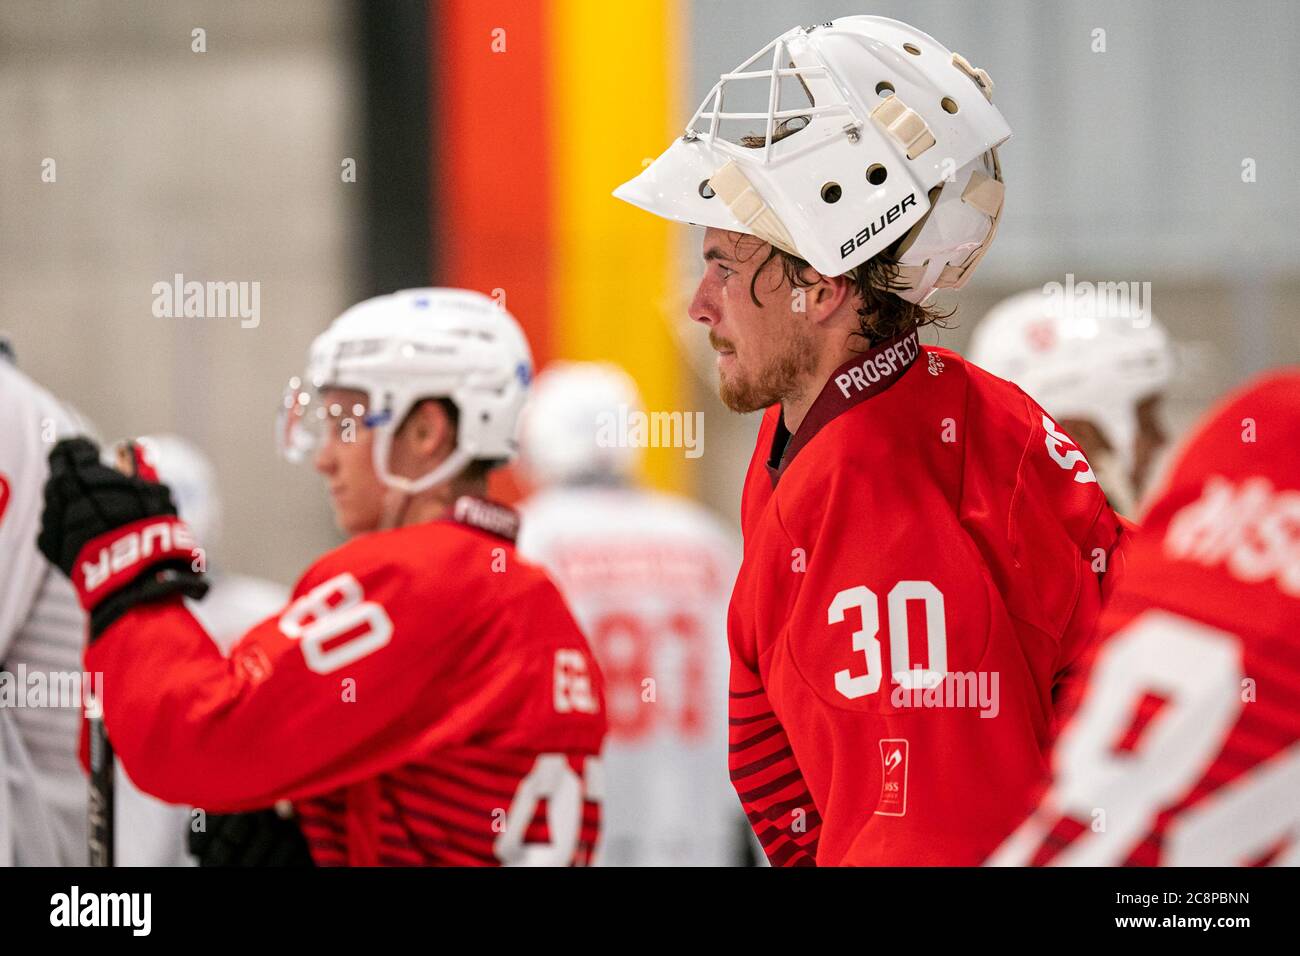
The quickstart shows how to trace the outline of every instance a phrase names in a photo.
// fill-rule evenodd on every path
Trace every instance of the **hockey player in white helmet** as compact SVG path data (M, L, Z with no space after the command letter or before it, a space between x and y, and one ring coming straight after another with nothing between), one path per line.
M1015 383L1051 413L1084 452L1112 506L1122 514L1131 515L1140 495L1145 491L1153 461L1166 440L1160 413L1161 400L1173 366L1173 354L1166 328L1147 310L1112 302L1101 296L1072 300L1040 290L1018 293L995 306L975 329L967 354L973 363Z
M640 448L607 440L608 424L641 410L635 382L613 364L554 362L539 375L523 417L521 463L525 478L538 489L523 505L519 552L549 570L588 637L605 678L610 730L604 754L605 794L599 863L603 865L735 865L750 858L743 817L726 773L726 608L739 560L739 542L716 518L688 499L639 487Z
M281 447L293 460L311 461L327 484L336 519L351 540L317 560L298 581L288 605L248 630L225 657L183 601L209 590L193 537L137 444L132 477L102 465L95 445L81 438L54 446L39 547L72 581L91 619L86 668L104 673L103 716L108 735L131 780L164 801L195 806L209 816L242 815L236 834L255 834L252 846L233 838L206 849L213 863L311 861L318 865L472 865L585 863L593 851L599 819L599 750L605 727L600 676L580 631L550 579L514 554L515 512L485 499L487 472L515 455L515 424L532 373L528 346L515 319L485 296L460 290L415 289L367 300L343 313L312 345L306 375L291 382L280 418ZM289 802L295 821L265 809Z
M1088 648L1104 593L1098 558L1114 552L1122 531L1081 454L1046 413L1019 391L945 349L920 344L919 329L939 318L931 293L965 285L995 235L1005 193L997 150L1011 136L987 73L921 30L883 17L853 16L787 31L718 81L681 137L614 195L661 217L703 226L703 276L688 308L716 351L720 396L736 412L765 411L741 500L744 557L729 610L731 777L772 864L977 864L1035 791L1055 718L1055 699ZM969 691L981 679L988 704L976 717Z

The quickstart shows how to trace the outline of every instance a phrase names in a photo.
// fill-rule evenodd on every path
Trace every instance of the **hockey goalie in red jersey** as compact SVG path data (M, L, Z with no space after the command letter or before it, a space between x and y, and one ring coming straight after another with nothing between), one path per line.
M1029 808L1045 775L1057 704L1091 638L1123 532L1084 456L1053 420L1018 388L971 365L949 350L920 345L917 329L941 316L925 303L936 289L962 286L992 239L1002 209L1003 183L995 148L1010 136L987 75L912 26L877 17L849 17L787 32L718 82L682 138L615 195L663 217L704 226L705 272L690 307L717 352L721 397L736 412L766 409L743 493L744 559L730 606L730 777L773 864L978 864Z
M1102 618L1103 637L1082 700L1055 747L1053 786L1039 808L990 860L1000 865L1300 865L1300 369L1265 376L1218 405L1179 454L1126 554L1127 570Z
M601 680L584 639L553 583L514 554L515 512L483 499L489 469L514 455L516 422L532 372L528 346L514 318L482 294L425 288L367 300L344 313L312 346L306 380L290 382L280 425L282 448L294 460L310 458L327 482L337 522L353 538L305 571L286 609L251 629L225 658L180 599L206 590L187 527L177 519L165 486L103 466L95 446L83 439L60 443L53 450L40 543L42 551L71 577L93 621L85 668L103 674L103 713L108 735L128 775L143 789L165 800L223 814L291 802L313 861L320 865L462 865L586 863L598 833L599 752L605 727Z

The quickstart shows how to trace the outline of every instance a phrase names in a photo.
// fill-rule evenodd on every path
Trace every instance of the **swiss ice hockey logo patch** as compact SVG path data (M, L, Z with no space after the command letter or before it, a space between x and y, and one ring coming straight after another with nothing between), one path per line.
M893 816L905 816L906 808L908 758L908 740L900 738L879 740L881 766L882 788L875 814Z

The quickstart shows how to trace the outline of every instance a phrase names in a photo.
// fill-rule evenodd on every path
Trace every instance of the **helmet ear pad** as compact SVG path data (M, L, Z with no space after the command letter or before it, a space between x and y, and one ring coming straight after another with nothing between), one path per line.
M460 445L456 435L457 429L452 432L452 440L447 454L429 468L427 459L422 467L407 435L399 438L403 428L425 399L417 399L400 415L389 416L373 428L372 456L375 473L386 486L405 495L420 493L455 478L474 459L470 450Z

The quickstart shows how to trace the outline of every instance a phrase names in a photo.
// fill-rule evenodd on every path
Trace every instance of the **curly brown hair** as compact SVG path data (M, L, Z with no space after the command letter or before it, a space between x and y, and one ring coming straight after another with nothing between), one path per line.
M896 294L903 287L899 280L898 262L891 254L893 246L846 273L852 281L853 293L857 299L858 328L850 336L864 339L866 350L881 342L933 323L945 328L944 321L952 316L954 310L942 311L936 307L912 303ZM783 277L794 288L809 288L822 277L808 262L775 246L769 246L767 255L751 279L750 294L756 305L761 305L756 293L757 277L772 260L779 259Z

